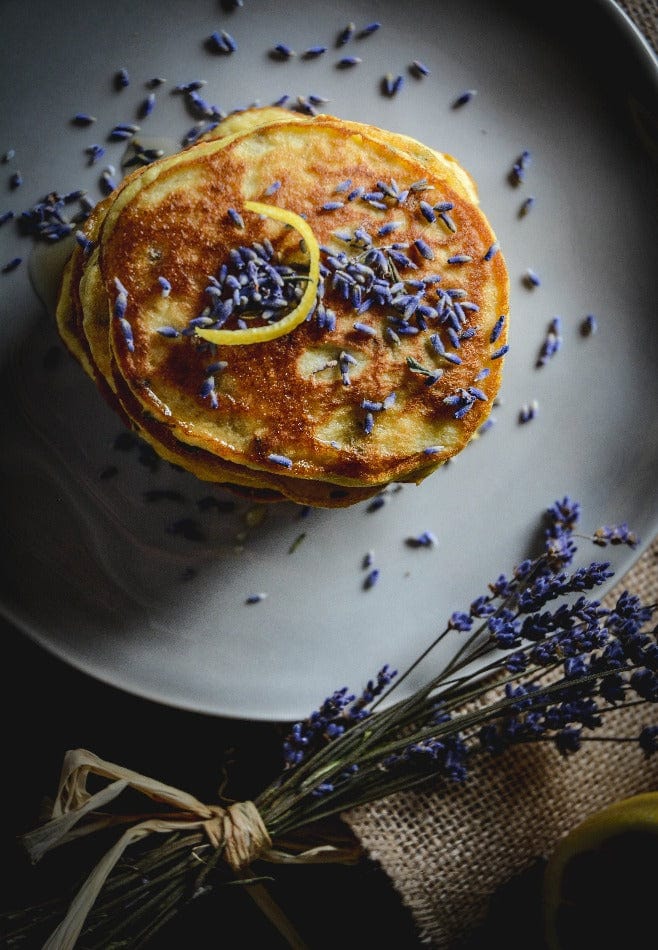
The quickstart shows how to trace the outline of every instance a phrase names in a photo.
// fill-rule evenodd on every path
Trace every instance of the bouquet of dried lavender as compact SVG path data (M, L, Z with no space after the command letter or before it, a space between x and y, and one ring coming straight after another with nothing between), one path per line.
M127 825L70 901L56 901L4 915L11 941L26 947L31 936L54 928L44 947L103 946L142 945L191 899L221 883L241 881L285 934L288 924L272 905L251 867L261 861L353 861L355 850L317 836L327 819L354 807L437 779L464 782L475 756L498 755L513 744L552 741L561 755L571 755L595 735L608 713L639 703L658 702L658 627L649 630L656 607L624 590L611 610L587 595L613 575L606 561L575 567L576 538L587 538L600 548L614 543L636 546L639 541L626 525L599 528L589 537L576 532L581 507L566 497L545 511L543 551L489 584L487 592L450 617L444 629L403 675L385 665L358 697L340 688L304 721L294 724L284 742L282 774L253 801L208 805L183 792L79 750L67 754L51 819L23 839L33 860L74 838ZM395 690L446 637L457 638L452 658L420 690L397 700ZM137 815L107 811L128 788L167 807ZM644 727L638 735L615 738L636 742L647 757L658 750L658 725ZM90 777L106 780L95 793L86 788Z

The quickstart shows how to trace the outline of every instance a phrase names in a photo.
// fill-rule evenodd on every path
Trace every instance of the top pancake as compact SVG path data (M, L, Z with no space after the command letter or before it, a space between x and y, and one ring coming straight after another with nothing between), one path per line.
M474 182L456 161L404 136L326 116L309 119L254 109L233 118L236 129L134 173L96 214L87 235L101 242L88 259L76 250L63 295L82 295L71 334L78 339L80 314L87 329L82 341L92 341L91 371L105 381L133 420L148 420L154 437L165 432L173 450L190 456L186 467L195 469L192 459L218 460L221 477L273 488L303 482L365 490L370 494L392 481L418 481L465 446L487 415L500 384L502 360L496 357L506 338L506 322L491 336L508 306L508 277L502 254L486 255L496 236L478 205ZM230 346L207 344L185 329L212 301L205 289L238 247L273 245L272 263L285 263L303 276L309 259L294 230L243 209L249 199L280 206L305 218L322 249L322 292L315 313L291 333L269 342ZM128 347L121 321L111 318L119 279L127 294L126 314L135 348ZM441 202L450 203L449 218L427 210ZM323 326L325 310L335 312L335 328ZM172 291L164 297L157 277L167 277ZM212 398L202 388L209 375L215 376ZM170 339L159 332L165 325L181 334ZM393 222L397 229L385 236L378 231ZM373 276L382 286L379 296L373 291ZM240 214L245 226L236 225L233 210ZM247 314L251 326L260 317Z

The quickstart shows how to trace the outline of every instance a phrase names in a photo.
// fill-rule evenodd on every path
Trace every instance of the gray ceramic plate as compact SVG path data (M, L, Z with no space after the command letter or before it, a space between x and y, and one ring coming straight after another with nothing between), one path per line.
M567 3L536 4L484 0L401 3L353 0L328 4L248 0L231 10L212 0L184 5L171 1L3 0L0 46L0 154L13 148L16 157L0 166L0 210L24 211L49 192L85 188L97 200L100 174L107 162L119 168L124 146L104 141L117 122L133 122L151 77L164 77L153 113L141 122L143 134L179 142L194 123L173 85L204 78L203 98L226 111L289 96L325 96L323 110L410 134L457 157L477 179L483 207L498 233L511 273L510 351L495 426L421 486L390 492L377 512L364 503L345 511L304 511L287 504L254 510L170 467L123 440L118 421L62 346L28 276L35 243L9 222L0 228L0 262L24 257L17 270L0 275L1 505L5 541L0 594L1 612L49 651L99 679L167 704L227 716L285 720L305 715L337 687L359 688L385 663L404 669L435 635L453 610L465 608L499 573L508 571L532 549L545 507L567 494L582 503L584 526L627 521L643 539L635 551L618 547L609 552L618 575L630 565L658 528L658 382L656 140L658 71L653 53L612 2L584 2L579 26L570 19ZM558 315L562 324L562 348L545 367L535 366L549 323ZM358 29L377 21L381 29L338 50L335 37L352 20ZM233 53L210 53L203 42L215 30L226 30L238 45ZM532 156L524 181L514 188L507 176L524 149ZM365 591L362 559L371 550L381 579ZM397 96L383 96L380 83L387 73L406 78ZM105 159L89 167L84 149L96 141L107 145ZM288 62L274 62L268 51L284 42L299 54ZM406 542L426 530L437 535L437 546L414 548ZM131 84L117 92L112 79L120 67L128 68ZM69 120L80 111L97 117L92 127L74 127ZM588 313L596 316L598 332L584 337L580 327ZM518 412L537 400L535 419L521 425ZM361 58L351 70L335 67L343 54ZM328 50L312 60L298 55L318 43ZM408 66L418 59L430 75L412 77ZM452 106L465 89L477 92L462 108ZM429 672L425 665L404 686L413 689ZM19 168L24 184L12 191L8 179ZM523 280L530 268L541 283L530 289ZM518 211L530 195L536 204L524 218ZM261 591L269 596L250 606L246 598Z

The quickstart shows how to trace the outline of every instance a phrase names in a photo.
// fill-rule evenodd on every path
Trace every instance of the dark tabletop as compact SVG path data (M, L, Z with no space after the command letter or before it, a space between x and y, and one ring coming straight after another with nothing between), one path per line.
M56 794L63 754L69 749L84 747L107 759L185 790L208 803L217 801L217 791L226 774L226 796L242 800L254 796L281 772L281 740L289 724L224 719L182 711L145 700L106 685L62 663L8 623L0 619L4 652L2 695L4 758L2 849L3 909L30 903L48 881L48 855L36 868L30 865L18 837L37 823L45 798ZM424 945L418 936L410 912L402 904L387 875L366 856L357 865L271 866L270 892L311 950L347 943L411 948ZM275 948L288 946L241 889L232 887L229 898L212 894L189 905L148 945L155 948L178 947L185 941L198 950L218 947L218 927L233 935L241 927L240 945ZM508 924L512 907L523 942L517 946L541 948L538 923L541 866L508 883L500 894L492 895L490 914L484 925L473 930L469 921L464 921L464 948L479 950L505 935L506 947L516 947ZM75 866L76 875L88 869Z
M44 797L55 795L64 752L82 746L102 757L187 791L208 803L218 801L217 790L227 774L226 796L240 800L254 797L282 770L281 741L287 724L223 719L182 711L141 699L97 681L59 661L5 621L0 621L4 653L2 693L4 760L2 846L4 909L33 901L48 870L48 856L35 868L31 867L17 837L37 824ZM350 942L375 941L409 947L418 945L413 923L384 873L367 858L355 866L272 867L271 893L311 948L332 947L349 936ZM231 933L242 927L241 944L276 948L287 945L239 888L231 888L230 900L222 899L220 915L211 896L195 902L154 939L153 947L179 946L191 934L194 948L216 947L220 919Z

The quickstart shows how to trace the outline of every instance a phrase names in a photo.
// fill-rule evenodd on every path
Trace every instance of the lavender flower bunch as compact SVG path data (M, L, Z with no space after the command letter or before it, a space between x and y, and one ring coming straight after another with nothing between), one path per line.
M281 779L255 801L275 836L300 825L439 777L463 783L474 755L498 755L514 743L552 741L562 755L571 755L594 736L609 712L640 702L658 702L658 627L647 630L657 605L642 603L638 597L624 590L611 610L587 595L613 575L608 562L593 561L588 566L574 567L578 537L601 547L623 544L634 548L639 540L627 525L600 527L590 537L576 534L581 505L566 497L545 511L543 551L535 558L522 561L509 576L501 575L464 612L455 612L437 638L401 677L386 665L358 698L340 689L305 721L294 725L284 744L286 767ZM450 662L411 697L391 703L396 687L447 637L457 638L457 648ZM646 756L658 751L658 725L643 728L638 736L617 738L637 742Z
M639 544L627 525L601 527L589 536L576 533L581 506L566 497L546 510L542 551L496 579L463 611L455 612L431 644L402 675L386 664L358 696L341 687L305 720L294 724L284 740L282 773L253 802L209 807L182 793L133 772L131 784L159 802L175 802L171 832L147 837L129 861L119 861L85 912L79 928L86 946L141 946L182 907L217 884L241 880L254 891L259 876L250 865L275 860L284 848L309 855L323 822L354 807L430 782L464 782L476 757L500 755L514 743L553 742L560 756L574 755L587 741L595 741L607 715L630 705L658 702L658 626L650 626L657 607L624 590L610 610L589 594L613 576L608 561L574 566L578 539L587 539L596 546ZM5 915L12 935L24 946L34 932L72 915L65 899ZM456 640L451 659L421 688L405 698L395 699L401 683L448 637ZM646 757L658 751L658 727L645 725L636 736L602 736L607 741L633 742ZM125 777L126 770L99 761L98 775ZM228 839L227 826L247 822L239 842ZM334 848L338 860L348 860L349 848ZM68 942L59 937L47 946L73 946L69 933ZM87 808L83 817L93 825L99 816ZM135 831L152 825L145 814ZM326 857L327 845L315 849Z

